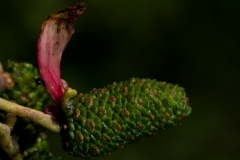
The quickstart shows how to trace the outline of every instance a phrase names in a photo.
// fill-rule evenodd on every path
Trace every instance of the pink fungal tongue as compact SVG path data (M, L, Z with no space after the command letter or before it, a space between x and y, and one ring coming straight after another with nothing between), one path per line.
M58 11L49 16L47 20L42 24L38 40L37 49L37 54L39 73L42 80L44 80L47 90L50 94L57 105L59 105L64 92L64 88L61 80L61 76L60 65L62 54L74 31L74 23L76 19L80 16L86 11L86 7L85 3L80 2L63 10Z

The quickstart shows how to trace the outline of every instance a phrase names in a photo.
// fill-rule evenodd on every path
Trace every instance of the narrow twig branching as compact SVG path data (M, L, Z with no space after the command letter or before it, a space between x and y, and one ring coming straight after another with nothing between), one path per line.
M0 110L6 111L6 112L15 114L16 115L20 117L22 117L39 124L40 125L54 132L59 133L60 129L60 127L58 123L49 115L37 110L25 107L9 101L4 99L0 98Z
M0 140L1 138L0 144L1 148L7 153L10 158L11 156L11 159L18 160L22 160L22 158L21 154L19 150L19 146L17 142L18 141L18 137L16 136L11 136L10 133L11 135L11 130L7 125L0 123Z
M15 124L17 120L17 116L15 114L11 113L7 113L4 123L6 125L10 128L11 131L13 129Z

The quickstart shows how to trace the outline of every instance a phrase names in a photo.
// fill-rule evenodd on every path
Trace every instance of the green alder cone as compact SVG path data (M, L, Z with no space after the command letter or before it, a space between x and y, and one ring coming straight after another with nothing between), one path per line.
M6 99L11 100L21 105L31 108L39 110L43 110L43 109L47 103L48 104L50 100L50 97L45 88L42 84L37 86L35 80L40 77L39 76L37 69L32 64L28 63L19 63L11 61L8 61L4 71L10 73L14 82L14 87L7 89L4 93L0 93L0 96Z
M66 92L62 99L62 106L66 117L66 121L62 126L62 133L63 149L67 150L70 155L83 158L89 158L93 156L99 156L110 155L110 153L116 150L125 148L129 144L143 139L153 135L158 131L179 125L181 120L190 114L191 110L184 88L169 83L155 81L157 80L132 78L130 80L109 85L101 89L94 89L88 93L84 94L80 94L76 96L76 92Z
M51 101L51 99L48 93L43 85L36 86L35 79L39 77L37 69L32 64L26 63L18 63L9 60L5 68L5 72L9 72L12 77L14 83L13 87L0 94L0 97L14 102L24 106L38 110L43 111L44 107ZM44 128L24 118L18 117L17 121L13 129L12 133L19 136L19 141L20 150L23 151L34 143L35 143L36 138L43 129ZM5 112L0 111L0 121L3 121L5 116Z

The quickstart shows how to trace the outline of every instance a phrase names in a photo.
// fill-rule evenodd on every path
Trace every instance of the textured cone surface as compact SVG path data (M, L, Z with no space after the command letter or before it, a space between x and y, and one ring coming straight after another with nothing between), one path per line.
M64 96L62 100L63 104L62 104L66 117L66 123L62 126L63 147L70 155L85 158L89 158L93 156L97 156L110 155L110 153L116 150L125 148L129 144L156 134L157 131L179 125L179 121L191 113L191 109L188 102L188 99L183 88L169 83L161 82L154 80L133 78L128 81L118 83L114 83L102 89L94 89L86 94L80 94L77 96Z
M49 103L51 99L43 85L36 86L35 79L39 77L37 69L32 64L26 63L20 63L9 61L5 68L5 72L10 73L14 82L14 86L2 93L0 93L0 97L14 102L27 107L42 111L45 106ZM43 129L42 127L24 118L18 117L17 121L12 132L14 134L19 135L19 140L20 150L23 151L34 143L35 143L36 138ZM0 122L4 120L5 116L5 112L0 111Z
M27 63L18 63L11 61L9 61L4 71L10 73L13 79L15 86L7 90L3 93L0 93L0 97L10 100L11 100L21 105L25 106L39 110L43 110L43 108L50 100L50 98L44 86L40 85L36 86L35 79L39 78L38 72L36 68L31 64Z

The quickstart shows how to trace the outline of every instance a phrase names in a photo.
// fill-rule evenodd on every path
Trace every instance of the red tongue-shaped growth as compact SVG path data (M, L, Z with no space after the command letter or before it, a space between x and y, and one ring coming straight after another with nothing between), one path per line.
M57 106L59 105L64 92L64 86L61 80L61 76L60 65L62 54L74 31L74 23L76 19L80 16L86 11L86 7L85 3L79 2L63 10L58 11L49 16L47 20L42 24L41 29L38 40L37 49L37 54L39 73L41 78L45 83L47 90L50 94Z

